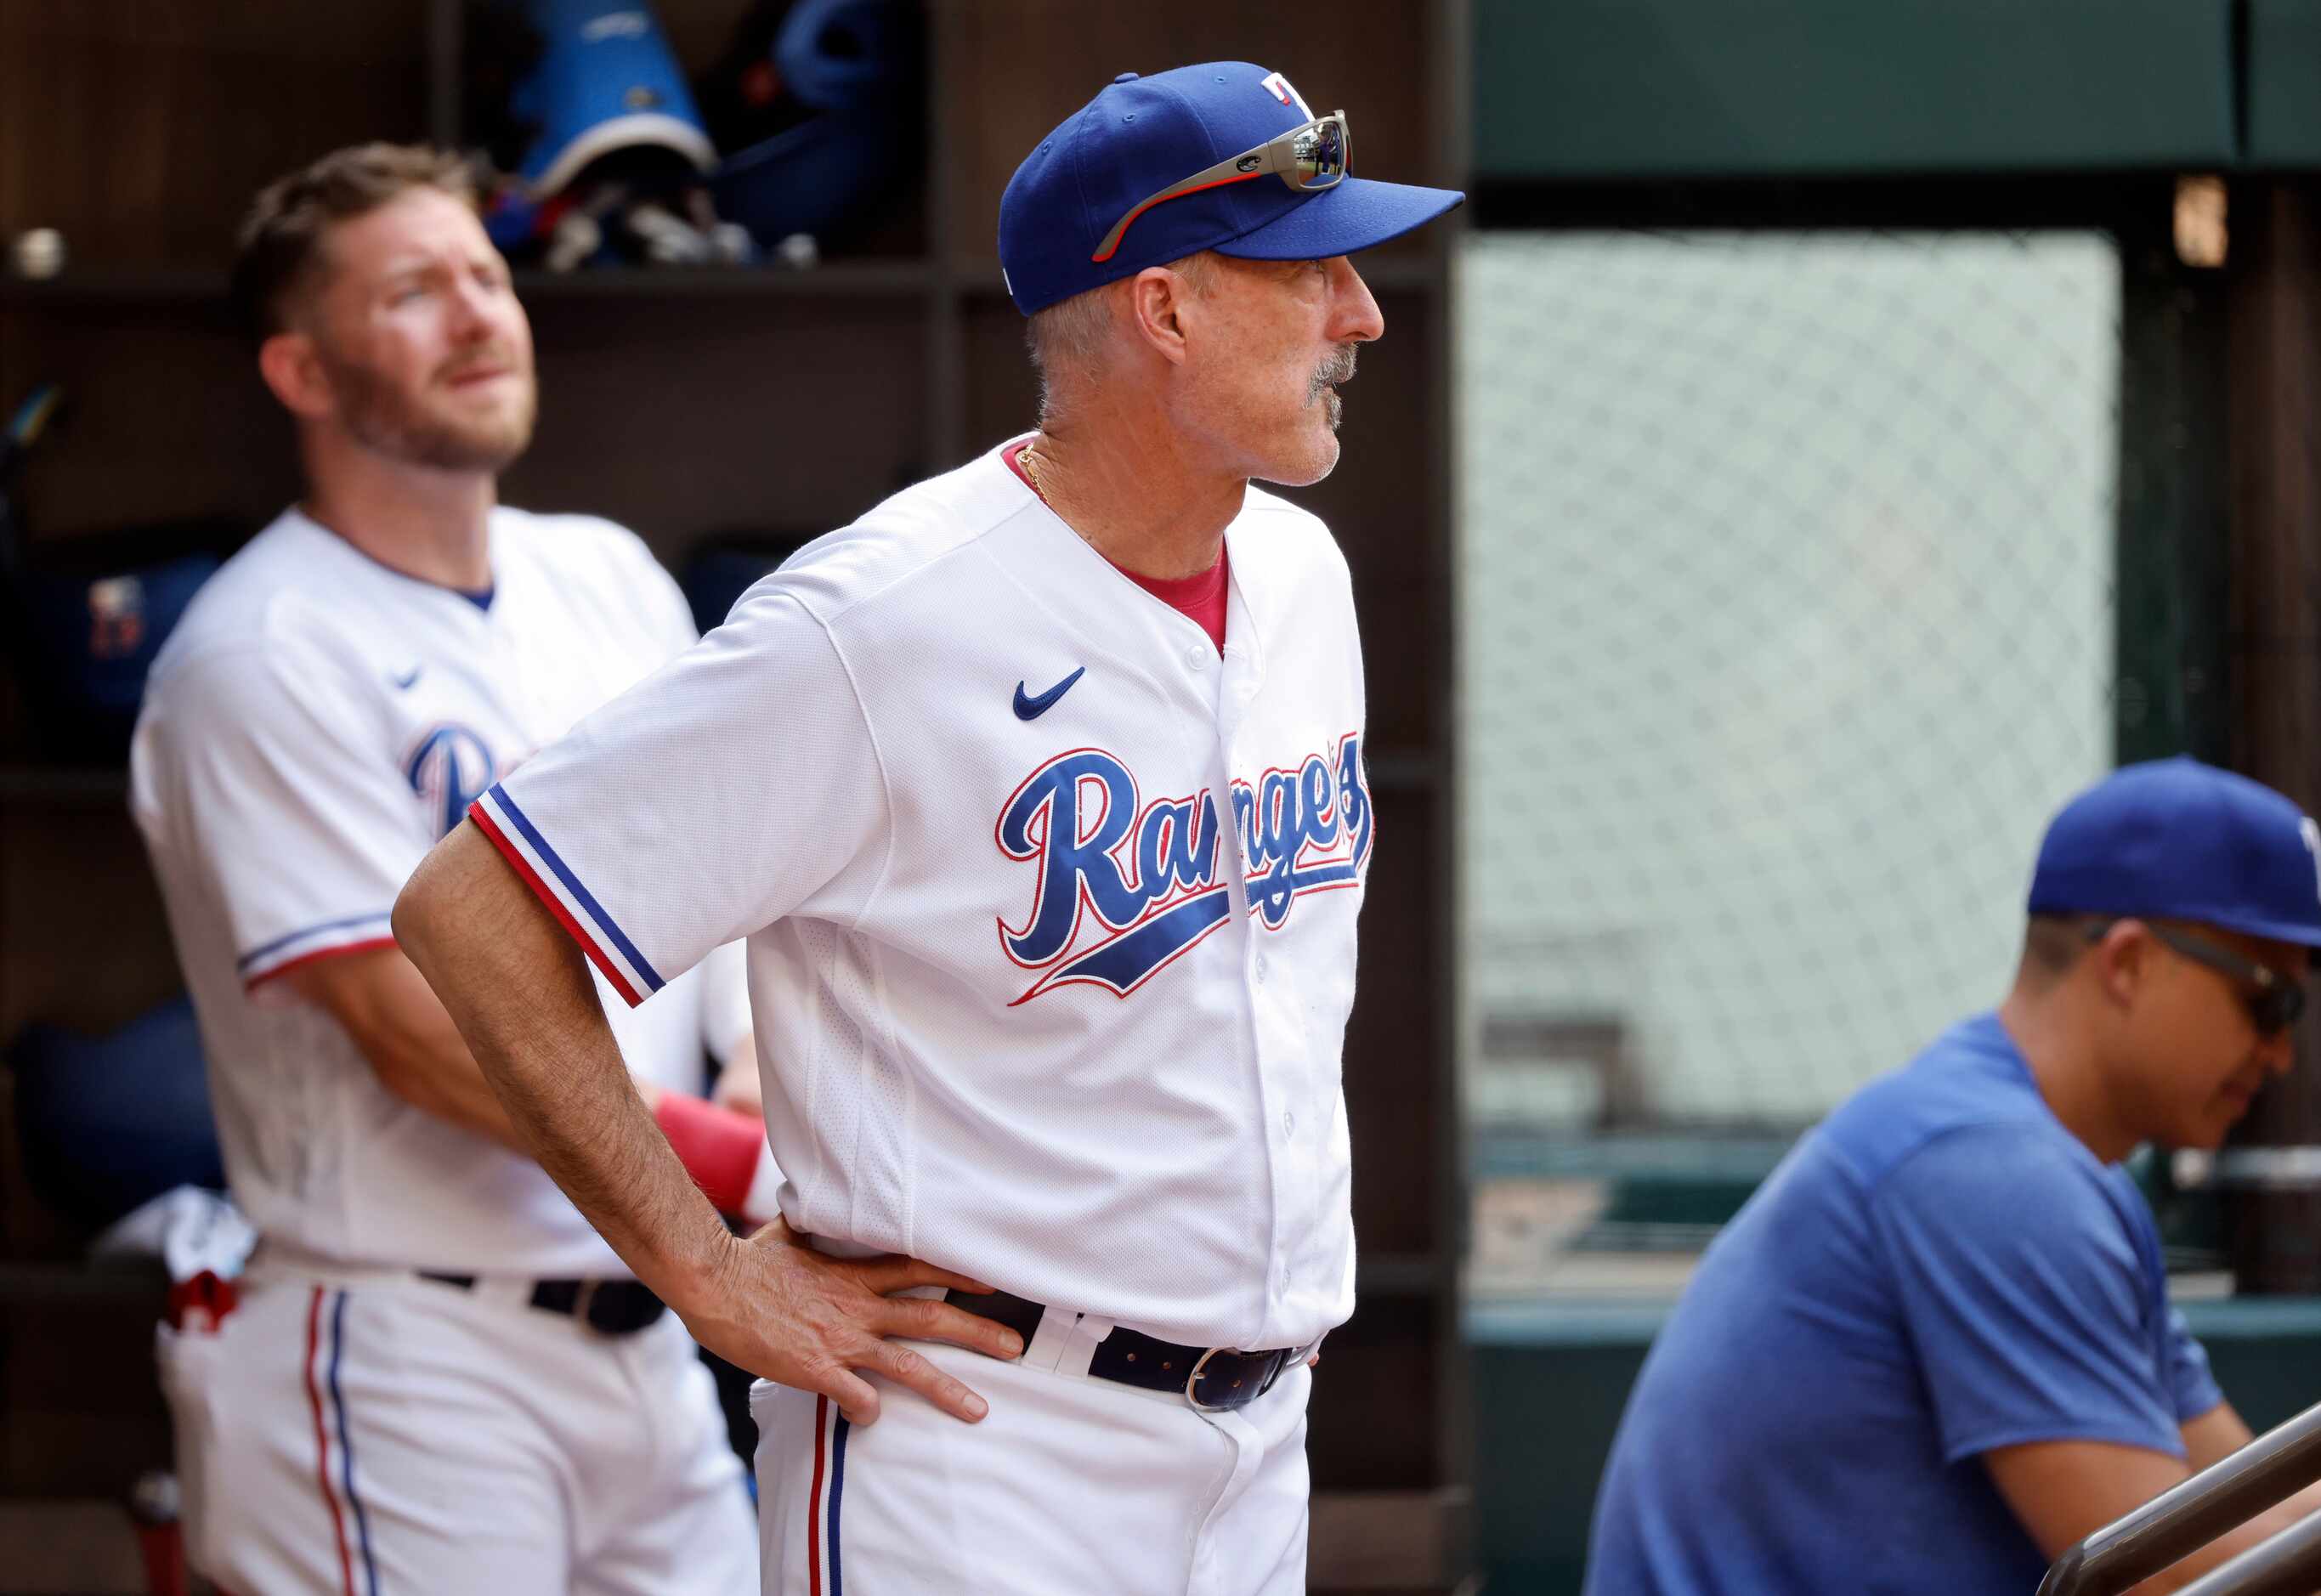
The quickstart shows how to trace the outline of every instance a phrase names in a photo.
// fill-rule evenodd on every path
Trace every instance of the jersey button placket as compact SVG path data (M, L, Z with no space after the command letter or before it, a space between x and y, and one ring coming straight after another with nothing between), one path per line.
M1253 985L1251 997L1259 1035L1266 1110L1282 1134L1267 1150L1275 1199L1272 1251L1276 1263L1275 1315L1280 1311L1292 1287L1291 1238L1301 1234L1307 1221L1309 1202L1302 1200L1311 1172L1300 1149L1293 1144L1294 1112L1287 1105L1295 1099L1303 1069L1288 1045L1291 1039L1277 1011L1279 1005L1272 995ZM1252 955L1251 968L1254 981L1261 981L1268 962L1262 954Z
M1261 1283L1263 1319L1269 1326L1275 1322L1288 1285L1286 1238L1295 1227L1284 1193L1290 1176L1286 1149L1271 1143L1270 1135L1259 1137L1256 1149L1266 1163L1271 1212L1267 1227L1269 1261L1266 1280ZM1279 1048L1278 1034L1253 978L1261 955L1252 945L1242 950L1247 977L1243 990L1248 1018L1255 1115L1250 1122L1252 1127L1273 1124L1274 1102L1287 1089L1285 1082L1270 1078ZM1260 933L1247 895L1248 862L1229 803L1219 801L1220 821L1224 827L1223 851L1227 860L1233 917L1244 937L1254 943ZM1226 770L1233 767L1229 749Z

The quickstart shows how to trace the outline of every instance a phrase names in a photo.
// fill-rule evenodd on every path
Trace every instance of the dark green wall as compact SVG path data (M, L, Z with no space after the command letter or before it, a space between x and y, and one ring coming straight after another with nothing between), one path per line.
M2236 161L2234 0L1476 0L1473 28L1476 177L1497 180L2216 169ZM2280 97L2257 122L2272 148L2321 158L2321 21L2311 0L2252 0L2251 59L2271 62L2254 80L2280 86Z
M2266 169L2321 168L2321 6L2309 0L2246 0L2248 13L2246 165Z

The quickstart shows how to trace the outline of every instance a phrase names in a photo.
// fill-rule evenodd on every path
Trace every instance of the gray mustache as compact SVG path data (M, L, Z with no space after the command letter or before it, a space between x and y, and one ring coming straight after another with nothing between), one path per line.
M1351 380L1354 374L1356 366L1356 346L1349 345L1344 347L1339 355L1316 371L1309 385L1309 402L1320 397L1324 388Z

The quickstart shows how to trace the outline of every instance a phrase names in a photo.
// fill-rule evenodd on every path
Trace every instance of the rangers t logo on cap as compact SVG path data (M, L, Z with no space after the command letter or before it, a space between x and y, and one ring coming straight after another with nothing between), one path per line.
M1302 97L1284 76L1277 71L1269 74L1262 81L1262 86L1284 105L1293 106L1302 117L1311 120L1314 114Z
M1215 60L1151 75L1120 73L1039 142L1015 171L1001 199L998 259L1016 307L1026 315L1139 271L1205 251L1252 260L1317 260L1357 253L1409 232L1461 203L1460 192L1352 176L1345 111L1317 117L1285 75L1259 63Z

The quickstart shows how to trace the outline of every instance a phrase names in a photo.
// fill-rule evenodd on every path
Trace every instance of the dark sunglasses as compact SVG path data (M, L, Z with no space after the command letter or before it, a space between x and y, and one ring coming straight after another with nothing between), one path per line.
M2305 986L2264 964L2202 937L2147 922L2141 922L2155 939L2182 956L2229 976L2241 985L2239 994L2259 1035L2269 1036L2280 1034L2296 1022L2306 1008L2307 993ZM2089 926L2085 938L2090 943L2099 941L2116 921L2102 921Z
M1144 212L1163 202L1212 187L1252 179L1270 172L1297 192L1315 192L1333 187L1348 174L1351 134L1344 112L1340 110L1281 133L1260 145L1189 176L1149 196L1123 215L1106 234L1090 260L1104 263L1116 252L1129 226Z

